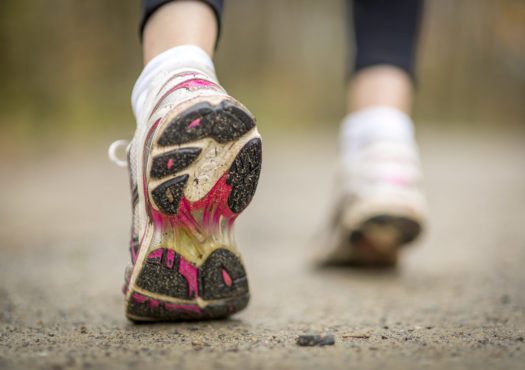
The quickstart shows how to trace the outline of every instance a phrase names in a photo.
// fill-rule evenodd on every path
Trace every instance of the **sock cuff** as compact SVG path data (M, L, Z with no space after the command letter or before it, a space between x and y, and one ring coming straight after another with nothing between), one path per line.
M386 138L412 141L414 138L414 132L413 123L410 117L405 113L397 109L387 106L371 106L352 113L346 116L341 127L341 138L345 143L352 142L357 144L361 142L373 139Z
M144 67L132 90L131 101L134 114L138 117L137 113L139 108L144 102L148 90L154 79L163 73L169 73L179 69L187 68L190 69L195 69L200 71L212 79L217 80L213 62L210 56L200 47L193 45L181 45L165 51L156 56L150 61Z

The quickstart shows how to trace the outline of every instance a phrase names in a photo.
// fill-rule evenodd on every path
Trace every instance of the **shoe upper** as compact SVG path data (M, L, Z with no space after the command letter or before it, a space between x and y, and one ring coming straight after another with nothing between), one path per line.
M395 263L398 245L404 245L418 236L426 221L427 207L423 189L423 175L417 146L411 132L389 132L378 125L373 132L366 135L349 135L343 131L341 136L342 144L340 148L336 186L336 203L330 223L323 234L323 250L318 258L323 264L390 265ZM366 233L366 243L362 238Z

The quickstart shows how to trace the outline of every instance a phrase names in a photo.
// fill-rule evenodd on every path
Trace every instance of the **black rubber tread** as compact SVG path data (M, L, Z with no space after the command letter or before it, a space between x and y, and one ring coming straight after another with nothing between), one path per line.
M187 167L198 157L202 150L198 148L189 147L191 148L183 148L171 151L157 156L153 158L150 176L155 179L158 179L173 175ZM171 159L172 165L168 165Z
M206 320L218 319L222 319L242 310L247 306L250 298L249 294L242 296L231 298L218 302L214 302L208 305L199 312L185 311L174 311L166 309L165 306L168 302L160 301L160 306L152 307L145 302L141 303L132 301L129 301L127 305L127 312L129 319L136 322L149 321L153 321L162 322Z
M153 200L157 206L163 213L168 214L174 215L177 213L180 201L182 197L184 188L188 180L189 176L184 174L183 176L179 176L169 180L157 186L151 193Z
M226 101L220 104L220 108L216 109L214 113L208 118L212 123L210 136L220 143L230 142L239 138L245 134L255 126L255 122L253 118L240 108Z
M189 299L189 290L187 281L178 271L179 261L180 257L176 253L173 268L168 268L165 264L166 252L168 251L165 249L161 260L155 259L149 259L143 266L137 278L136 285L140 288L155 293L177 298L185 299Z
M212 105L207 102L198 103L183 112L171 121L164 130L157 142L159 146L170 146L184 144L189 142L207 137L211 137L216 141L220 143L224 143L232 141L242 136L255 126L255 121L250 114L240 107L229 101L224 101L217 105ZM197 119L201 119L200 123L194 127L189 127L192 122Z
M227 184L233 186L228 199L228 205L233 212L238 213L242 212L248 205L254 196L257 186L260 174L262 163L262 146L260 138L255 138L251 140L242 148L232 164L228 172Z
M415 240L420 235L422 228L420 224L416 221L407 217L387 215L377 215L364 222L360 229L351 233L350 238L350 242L357 242L365 236L362 230L365 230L367 226L373 225L382 226L390 225L395 227L399 232L399 236L398 243L401 245L407 244Z
M195 119L202 118L213 112L213 110L210 103L202 102L196 104L173 119L164 130L158 141L158 145L163 146L169 146L182 144L208 136L209 132L209 125L205 125L202 121L198 126L191 128L187 128Z
M249 293L244 295L225 299L220 302L215 302L205 307L204 314L206 319L218 319L227 317L246 308L249 302L250 297Z
M214 300L234 297L248 294L249 290L246 272L240 259L233 253L225 249L218 249L213 252L206 260L200 269L199 276L199 288L202 298L208 300ZM232 282L230 287L224 282L222 272L224 269L231 278Z

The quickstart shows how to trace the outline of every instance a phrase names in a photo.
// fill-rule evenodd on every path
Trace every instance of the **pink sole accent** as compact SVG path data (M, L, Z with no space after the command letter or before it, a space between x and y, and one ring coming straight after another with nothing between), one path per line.
M167 309L165 310L174 311L188 311L192 312L201 313L201 311L200 307L193 305L184 305L167 303L163 306Z
M203 220L212 216L212 220L216 225L219 221L220 217L228 218L231 224L237 216L229 207L227 203L228 198L231 192L231 186L226 183L228 175L226 172L217 182L206 196L195 202L190 204L190 209L194 211L202 209L204 213L208 212L208 215L203 214ZM187 201L184 197L183 201Z
M191 89L197 89L206 88L217 89L217 90L222 88L213 82L207 80L195 78L180 83L171 88L165 93L160 97L150 114L149 118L151 118L163 101L165 99L171 94L177 90L182 88L190 90Z
M133 293L131 297L133 301L137 302L138 303L144 303L147 299L148 298L138 293Z
M154 208L150 208L151 217L155 228L161 230L165 227L173 227L171 228L183 227L195 233L202 234L204 231L216 228L222 218L227 220L228 226L232 225L238 215L231 210L228 205L228 198L231 192L231 186L227 184L227 179L228 175L226 172L217 182L206 196L199 200L191 203L187 198L183 196L180 202L176 215L166 215ZM198 220L195 217L196 214L202 214L202 219Z
M156 228L161 228L163 224L166 217L161 212L151 208L151 215L153 223Z
M160 302L156 300L150 298L147 303L150 308L154 309L159 307L160 306Z
M166 262L166 266L171 269L173 268L175 260L175 251L170 249L167 252Z
M232 285L232 280L230 276L226 270L224 268L222 271L222 277L225 284L229 287L233 286Z
M201 118L198 118L194 120L188 125L188 128L193 128L199 126L201 121Z
M179 262L179 273L185 278L188 283L188 297L196 297L199 295L198 286L198 282L197 277L198 271L196 267L180 255Z
M160 261L161 257L162 259L163 249L157 249L150 253L147 257L147 259L157 259L157 257Z

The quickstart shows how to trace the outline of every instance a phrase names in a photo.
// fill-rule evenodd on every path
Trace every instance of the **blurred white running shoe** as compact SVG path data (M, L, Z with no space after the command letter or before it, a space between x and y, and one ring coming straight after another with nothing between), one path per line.
M400 111L386 107L372 107L348 116L342 125L338 185L339 197L329 231L328 254L324 256L323 263L330 265L345 265L378 267L396 265L400 248L416 239L420 234L425 224L427 209L426 201L422 189L422 173L417 146L414 139L412 123L409 117Z

